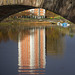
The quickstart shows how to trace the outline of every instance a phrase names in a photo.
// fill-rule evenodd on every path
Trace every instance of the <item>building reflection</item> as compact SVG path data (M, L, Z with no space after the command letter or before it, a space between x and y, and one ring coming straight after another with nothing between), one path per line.
M30 74L45 74L45 68L46 62L45 47L45 28L41 29L40 28L38 29L34 29L26 30L26 32L24 35L21 31L19 34L18 39L18 64L19 68L18 66L18 71L20 75L23 74L27 74L25 75Z

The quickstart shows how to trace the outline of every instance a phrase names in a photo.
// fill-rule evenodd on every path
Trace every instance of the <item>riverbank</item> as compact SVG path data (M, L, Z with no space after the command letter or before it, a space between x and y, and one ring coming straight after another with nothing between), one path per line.
M48 22L2 22L1 21L0 26L48 26L52 23Z
M71 22L65 19L51 19L47 18L43 19L39 19L25 18L8 18L4 19L4 20L0 22L0 26L27 26L25 27L32 26L48 26L52 25L56 26L57 24L57 22L61 22L61 23L65 22L71 24L73 24Z
M40 19L28 18L12 18L10 17L5 19L1 22L48 22L52 23L63 22L71 22L63 18L57 18L59 17L52 19L54 18L46 18Z

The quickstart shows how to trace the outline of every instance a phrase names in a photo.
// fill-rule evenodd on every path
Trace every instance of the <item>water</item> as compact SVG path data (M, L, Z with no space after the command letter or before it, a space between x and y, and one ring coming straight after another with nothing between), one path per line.
M20 29L12 28L1 28L0 31L0 75L42 75L40 74L45 75L75 75L75 44L75 40L74 29L70 28L66 28L52 27L41 27L23 28L25 27L21 28L20 26Z

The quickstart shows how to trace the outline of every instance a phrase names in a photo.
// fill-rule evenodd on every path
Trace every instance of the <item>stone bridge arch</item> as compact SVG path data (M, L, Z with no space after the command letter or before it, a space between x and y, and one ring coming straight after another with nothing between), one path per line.
M38 7L44 8L58 14L67 19L74 23L75 23L75 0L0 0L0 20L1 20L7 17L12 14L16 13L20 11L33 8ZM8 11L9 12L5 12L5 10L6 8ZM4 15L3 12L4 12L6 13Z

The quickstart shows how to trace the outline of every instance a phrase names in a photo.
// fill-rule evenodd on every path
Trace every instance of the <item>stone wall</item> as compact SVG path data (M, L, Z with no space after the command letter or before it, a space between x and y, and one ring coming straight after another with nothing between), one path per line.
M44 0L43 8L50 10L53 12L57 13L58 14L71 21L75 23L75 0Z
M0 6L7 5L26 5L36 7L41 7L49 10L60 15L69 20L75 23L75 0L0 0ZM16 8L16 10L17 10L17 9Z
M42 5L41 4L45 1L43 0L0 0L0 6L5 5L14 5L12 4L19 5L19 4L22 5L26 5L38 7Z

